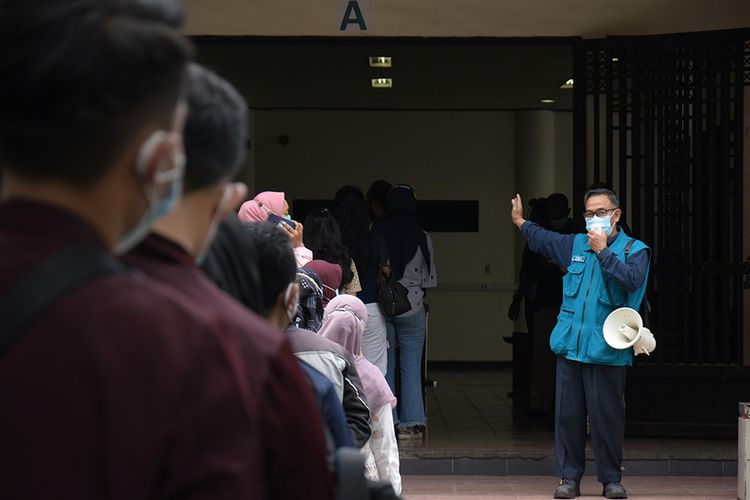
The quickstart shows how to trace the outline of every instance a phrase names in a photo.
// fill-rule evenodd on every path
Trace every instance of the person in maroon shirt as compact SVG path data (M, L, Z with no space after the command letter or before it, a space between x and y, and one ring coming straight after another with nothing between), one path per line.
M192 63L188 70L188 111L184 136L186 159L183 197L175 210L155 224L154 232L124 258L125 262L141 269L149 276L169 286L200 310L215 310L231 328L232 342L242 345L241 355L233 359L237 373L246 381L245 409L250 420L257 423L262 432L256 455L265 457L265 461L257 464L260 480L266 484L267 499L330 499L333 494L332 479L327 472L326 453L322 424L309 384L305 381L285 335L215 286L195 263L205 251L219 222L239 205L247 191L229 182L243 161L247 124L247 104L230 84L205 68Z
M266 498L262 468L269 456L257 454L265 429L248 416L248 394L260 398L243 372L245 347L216 312L197 308L171 289L138 273L112 272L79 284L40 309L0 351L0 498L11 500L47 500L51 498L86 500L178 499L199 500ZM82 255L85 248L104 258L135 244L158 216L168 212L179 198L182 173L181 132L185 109L181 91L191 48L177 30L182 11L168 0L3 0L0 4L0 166L3 176L0 228L0 325L15 313L4 306L28 275L61 251Z

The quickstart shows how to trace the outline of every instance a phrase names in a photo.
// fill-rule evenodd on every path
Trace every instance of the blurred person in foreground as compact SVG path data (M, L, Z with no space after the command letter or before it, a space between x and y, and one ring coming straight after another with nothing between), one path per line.
M197 308L220 313L224 327L225 341L232 346L229 356L240 386L248 425L255 435L254 448L243 465L255 475L253 487L259 489L263 497L272 499L329 498L332 492L332 480L326 469L324 440L311 391L283 334L216 287L197 265L195 260L202 260L220 222L239 205L246 193L244 185L229 182L243 161L245 139L247 135L247 104L232 86L212 72L194 63L188 67L188 111L184 135L186 158L183 198L174 211L157 222L153 233L125 257L125 261L143 270L146 274L170 287ZM302 421L296 418L300 413L308 416Z
M150 230L155 221L171 211L180 200L183 167L182 131L186 110L183 92L185 69L192 53L189 44L179 33L182 9L172 1L56 0L2 0L0 8L0 166L4 176L0 212L0 320L3 324L0 360L0 459L3 498L33 500L60 498L83 500L262 498L263 493L252 466L258 435L248 424L242 395L248 382L238 377L231 358L235 349L218 314L198 309L170 288L144 276L123 270L113 257L134 247ZM17 314L40 296L49 297L12 330Z

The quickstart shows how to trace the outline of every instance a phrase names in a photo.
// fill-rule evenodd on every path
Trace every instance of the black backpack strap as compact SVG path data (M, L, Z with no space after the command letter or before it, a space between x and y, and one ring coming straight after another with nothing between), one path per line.
M632 247L635 240L634 238L631 238L626 244L624 251L625 262L627 262L628 257Z
M67 292L98 276L122 270L123 266L112 257L97 248L76 246L63 251L40 263L29 272L0 298L0 354L7 350L22 332L29 321Z
M610 303L613 307L622 307L615 304L612 293L606 278L602 264L600 263L600 268L602 272L602 276L608 296ZM624 262L627 263L627 260L635 239L631 238L626 244L624 251Z

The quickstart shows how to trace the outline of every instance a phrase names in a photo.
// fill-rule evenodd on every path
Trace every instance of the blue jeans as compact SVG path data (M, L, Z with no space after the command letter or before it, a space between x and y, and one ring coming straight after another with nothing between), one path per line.
M388 359L386 379L390 387L398 399L397 407L394 411L394 421L401 427L406 427L425 424L425 414L422 393L422 368L421 364L426 332L425 314L423 310L406 317L388 318L386 322L388 346ZM399 350L400 395L395 392L396 345Z

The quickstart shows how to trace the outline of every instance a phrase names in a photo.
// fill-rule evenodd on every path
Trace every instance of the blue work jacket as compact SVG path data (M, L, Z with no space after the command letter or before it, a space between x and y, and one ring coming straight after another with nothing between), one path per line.
M550 337L550 347L555 354L570 360L588 363L617 366L632 366L633 356L632 349L617 350L609 346L604 339L602 329L604 321L611 312L620 307L628 307L638 310L644 297L647 283L650 250L642 241L634 240L627 260L633 259L646 268L633 270L640 280L629 292L619 282L628 272L625 260L625 247L632 238L620 230L615 238L599 256L589 247L587 234L560 235L526 223L522 229L528 238L531 251L548 255L568 270L563 279L563 299L557 323ZM644 250L648 251L636 259L632 258ZM613 274L618 274L618 280L613 279ZM604 279L609 284L608 294Z

